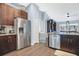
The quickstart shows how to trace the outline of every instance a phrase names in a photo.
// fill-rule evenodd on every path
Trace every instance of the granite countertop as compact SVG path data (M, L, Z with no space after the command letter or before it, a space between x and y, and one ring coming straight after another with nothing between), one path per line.
M60 35L79 35L79 33L57 33Z
M0 34L0 36L12 35L16 35L16 33L9 33L5 34Z
M51 33L47 33L50 35L79 35L79 33L65 33L59 32L61 33L53 32Z

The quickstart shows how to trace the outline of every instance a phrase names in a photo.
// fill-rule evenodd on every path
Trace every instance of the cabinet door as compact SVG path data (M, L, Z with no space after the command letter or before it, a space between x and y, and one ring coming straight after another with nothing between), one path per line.
M26 12L21 10L21 17L27 19L27 13Z
M0 39L0 55L2 55L8 52L9 52L8 41L6 36L4 37L5 36L1 36Z
M67 39L63 37L65 36L61 35L60 37L61 45L61 49L65 49L66 47L65 39Z
M15 36L8 36L9 44L9 48L10 52L11 50L15 50L16 48L16 40Z
M9 47L10 52L11 51L13 47L12 37L10 36L8 36L9 43L8 41Z
M76 53L78 52L79 55L79 36L75 35L72 35L68 38L70 39L69 44L69 52Z
M77 36L77 39L75 45L75 50L77 55L79 55L79 36Z
M6 53L16 49L16 35L12 36L13 35L9 36L0 36L0 55L2 55Z
M67 35L61 35L60 40L61 40L61 44L59 45L61 45L61 49L67 51L68 51L68 40L69 40Z
M79 55L79 36L74 36L73 43L72 42L73 46L74 52L75 53Z
M3 20L2 16L3 18L2 14L3 12L2 7L2 3L0 3L0 25L2 25L2 18Z
M5 5L6 7L6 20L5 21L7 22L6 25L14 25L14 20L13 22L14 18L14 8L13 8L10 6L9 5Z
M17 43L16 39L16 35L13 35L12 37L13 49L14 50L15 50L17 45L15 44Z
M7 22L5 20L7 16L6 13L7 15L6 11L6 7L5 4L2 4L2 22L1 20L2 24L2 25L6 25Z
M72 50L73 46L72 45L73 36L69 35L68 37L68 41L67 48L69 52L72 52L73 48Z
M74 43L74 46L77 51L79 51L79 36L76 36L76 39Z
M0 5L1 7L0 11L2 12L0 14L1 18L0 16L1 21L0 21L2 25L13 25L14 24L13 21L15 19L13 19L15 15L13 14L15 14L14 10L15 9L10 6L4 3Z
M8 7L10 6L6 6L7 11L6 11L8 15L5 16L7 16L5 21L7 21L6 25L11 25L11 22L9 21L13 20L11 18L11 12L12 10Z
M0 40L0 55L4 54L3 53L3 41L4 43L3 38L1 35Z
M62 35L61 38L61 48L62 50L74 53L77 53L79 56L79 36L75 35L65 35L67 36Z
M2 12L3 10L2 15L3 25L9 25L10 22L9 19L12 20L9 18L10 14L9 11L10 13L9 7L10 6L6 4L2 4Z

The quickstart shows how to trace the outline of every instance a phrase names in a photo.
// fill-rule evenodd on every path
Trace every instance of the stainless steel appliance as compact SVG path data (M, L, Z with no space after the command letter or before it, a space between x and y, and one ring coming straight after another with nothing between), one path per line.
M15 29L17 36L17 49L21 49L25 47L30 46L31 42L30 43L31 39L31 22L28 20L18 17L15 19L15 28L17 29Z
M60 35L49 34L49 47L53 48L60 49Z

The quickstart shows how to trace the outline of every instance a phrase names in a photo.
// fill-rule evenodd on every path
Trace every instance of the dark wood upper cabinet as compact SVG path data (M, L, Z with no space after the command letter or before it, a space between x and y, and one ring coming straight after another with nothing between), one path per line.
M19 10L18 11L18 17L20 17L26 19L27 19L27 13L25 11Z
M1 10L0 17L1 17L0 20L1 23L0 24L3 25L14 25L13 20L14 16L14 12L13 8L6 4L0 4L0 12Z
M28 19L28 15L27 12L23 11L24 10L15 9L15 13L14 11L15 15L15 17L19 17L23 18L27 20Z
M11 6L4 3L0 3L0 25L14 25L14 17L20 17L26 19L27 19L27 12L17 9Z

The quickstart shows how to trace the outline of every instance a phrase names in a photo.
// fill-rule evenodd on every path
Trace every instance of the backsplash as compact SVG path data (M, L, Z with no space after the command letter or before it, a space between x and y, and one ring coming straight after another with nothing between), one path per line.
M62 25L64 24L60 25L60 31L67 31L78 32L78 24L69 24L68 26L66 25Z
M1 26L5 27L3 28L5 29L0 28L1 30L0 29L0 34L11 34L15 32L14 30L14 26L4 25L0 25Z
M57 30L60 34L60 32L65 33L78 33L79 35L79 23L74 21L75 22L71 21L70 22L69 24L66 24L66 22L60 23L58 23L57 28L59 30Z
M11 33L11 31L14 31L14 26L6 26L5 30L7 34L8 33Z

